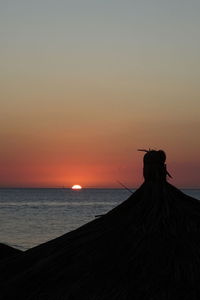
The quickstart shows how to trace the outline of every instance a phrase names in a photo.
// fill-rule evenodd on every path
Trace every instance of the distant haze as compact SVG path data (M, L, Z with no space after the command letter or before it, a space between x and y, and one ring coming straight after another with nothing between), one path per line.
M200 187L200 181L200 37L199 33L200 23L200 2L193 0L189 1L181 0L157 1L79 0L68 1L56 0L10 0L0 2L0 28L1 42L0 61L1 65L0 82L1 97L0 124L0 186L71 186L75 184L90 187L120 187L116 181L120 179L126 186L138 186L142 181L142 161L143 153L135 151L139 148L152 148L166 150L168 167L173 178L172 183L182 187Z

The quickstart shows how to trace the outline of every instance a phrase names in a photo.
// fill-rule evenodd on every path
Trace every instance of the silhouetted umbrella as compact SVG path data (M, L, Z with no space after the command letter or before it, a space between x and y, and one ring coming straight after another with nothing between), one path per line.
M0 260L10 259L8 258L13 257L23 253L21 250L17 249L5 244L1 243L0 244Z
M1 299L51 299L80 300L161 300L200 299L200 204L198 200L184 194L166 181L167 172L165 162L165 152L149 150L144 157L144 176L145 180L141 187L124 202L103 216L79 228L56 239L31 249L18 258L11 259L9 263L0 265L1 272L1 284L0 293Z

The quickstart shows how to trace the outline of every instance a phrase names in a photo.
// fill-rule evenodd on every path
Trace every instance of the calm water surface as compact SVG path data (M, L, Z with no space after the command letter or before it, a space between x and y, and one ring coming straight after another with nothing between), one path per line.
M74 191L70 189L0 189L0 242L5 243L23 250L30 248L51 239L77 228L85 223L94 219L96 214L104 214L125 200L130 196L129 192L123 189L83 189L79 191ZM200 189L188 189L182 191L196 198L200 199Z

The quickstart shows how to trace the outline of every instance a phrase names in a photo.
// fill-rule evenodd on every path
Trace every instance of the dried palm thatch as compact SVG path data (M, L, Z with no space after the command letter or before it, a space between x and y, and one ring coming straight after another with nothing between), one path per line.
M0 262L1 260L10 259L8 258L12 257L22 254L22 251L18 249L12 247L8 245L1 243L0 244Z
M165 155L163 151L151 151L146 152L144 159L144 176L145 180L141 187L124 202L103 216L75 230L47 243L38 246L27 251L18 258L13 259L6 263L0 265L1 274L0 295L1 299L41 300L45 299L52 300L62 299L69 300L134 300L195 300L200 299L200 205L199 201L184 194L166 181L167 173L165 163Z

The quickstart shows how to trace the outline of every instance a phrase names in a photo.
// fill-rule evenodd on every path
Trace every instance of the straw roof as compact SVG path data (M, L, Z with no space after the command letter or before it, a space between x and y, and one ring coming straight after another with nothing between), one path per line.
M22 253L22 251L18 249L12 247L8 245L1 243L0 244L0 261L3 260L7 259L11 257L16 256Z
M151 173L151 180L146 179L139 189L124 202L103 216L79 228L56 239L26 251L23 255L4 264L0 264L1 275L0 294L0 299L12 299L13 295L19 299L39 299L92 300L170 300L188 299L193 300L199 299L200 295L200 205L199 201L186 195L164 180L157 181L157 176L152 180L152 173L145 169L146 175ZM163 178L167 175L162 170Z

